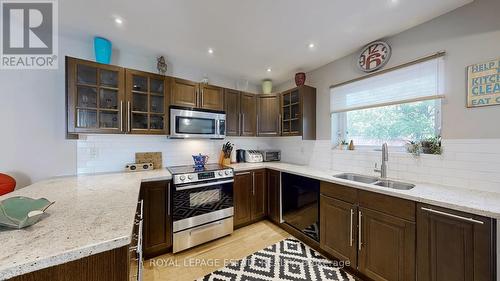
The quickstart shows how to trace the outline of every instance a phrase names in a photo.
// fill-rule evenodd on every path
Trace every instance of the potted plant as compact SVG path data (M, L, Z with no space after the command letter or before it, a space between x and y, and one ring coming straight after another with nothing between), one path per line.
M409 140L405 145L405 147L407 152L412 154L415 156L419 156L421 152L421 146L420 142L411 140Z
M348 148L348 142L345 140L341 140L338 145L338 148L341 150L347 150Z
M441 137L439 136L435 136L437 137L426 138L428 139L423 140L420 142L422 153L427 154L436 154L438 155L442 153L441 141Z

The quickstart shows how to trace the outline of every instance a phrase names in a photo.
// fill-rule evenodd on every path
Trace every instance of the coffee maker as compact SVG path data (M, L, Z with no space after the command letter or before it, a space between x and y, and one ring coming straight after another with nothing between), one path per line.
M245 150L243 149L237 149L236 152L236 159L237 163L240 163L245 162Z

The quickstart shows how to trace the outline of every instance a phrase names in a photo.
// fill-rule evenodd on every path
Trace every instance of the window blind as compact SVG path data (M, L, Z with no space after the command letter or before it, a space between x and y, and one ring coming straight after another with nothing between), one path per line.
M433 99L444 98L444 61L442 56L422 62L403 67L398 69L346 84L331 88L330 93L330 103L331 113L336 113L369 108L398 104Z

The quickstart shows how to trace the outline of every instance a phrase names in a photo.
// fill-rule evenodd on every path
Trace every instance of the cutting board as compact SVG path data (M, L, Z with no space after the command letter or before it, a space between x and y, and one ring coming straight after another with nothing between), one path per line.
M154 170L155 169L161 169L162 167L162 152L142 152L140 153L136 153L135 156L135 162L138 163L153 163Z

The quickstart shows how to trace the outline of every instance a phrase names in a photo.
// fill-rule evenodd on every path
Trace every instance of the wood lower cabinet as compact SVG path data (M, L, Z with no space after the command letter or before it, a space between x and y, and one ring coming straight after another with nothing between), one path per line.
M267 170L267 189L268 207L267 211L269 219L274 222L280 224L281 212L280 188L281 180L281 172L273 170Z
M267 214L267 191L266 170L255 170L257 171L240 172L236 173L234 177L233 193L234 203L234 226L236 227L243 226L247 224L264 218Z
M226 113L226 136L240 136L241 132L240 128L241 122L240 124L241 119L240 112L240 92L235 90L229 89L224 89L224 109Z
M416 227L415 222L415 202L381 194L359 190L336 184L322 182L320 188L320 247L335 258L342 260L350 260L351 267L357 270L360 274L373 280L401 281L414 280L416 275L415 262Z
M257 100L256 95L247 93L242 93L240 97L240 102L241 124L241 136L257 136L257 126L256 122L257 114Z
M496 230L496 222L492 219L424 204L417 204L417 275L419 281L445 281L449 280L460 281L485 281L496 280L496 266L495 262L496 250L495 236Z
M415 280L415 223L377 211L360 207L358 215L358 226L359 230L358 245L359 249L358 266L358 270L366 276L374 280Z
M235 227L246 224L252 220L252 208L251 204L252 200L252 193L253 185L252 176L251 172L244 172L240 173L236 173L234 177L233 191L234 213L234 225Z
M352 267L356 267L357 261L357 216L357 207L355 204L349 203L333 198L322 195L320 195L320 247L337 258L344 261L349 260Z
M263 94L257 96L258 113L257 116L257 136L280 136L280 99L279 95L273 94Z
M253 172L252 173L253 180L252 199L252 220L256 220L263 219L267 214L267 185L266 170L258 170Z
M143 201L144 218L143 243L143 250L145 259L157 256L170 251L172 246L172 229L171 206L171 189L170 182L166 181L160 181L158 182L146 182L141 185L141 198Z
M99 281L126 281L131 280L134 273L129 273L129 246L119 248L96 254L66 263L39 270L9 279L11 281Z

